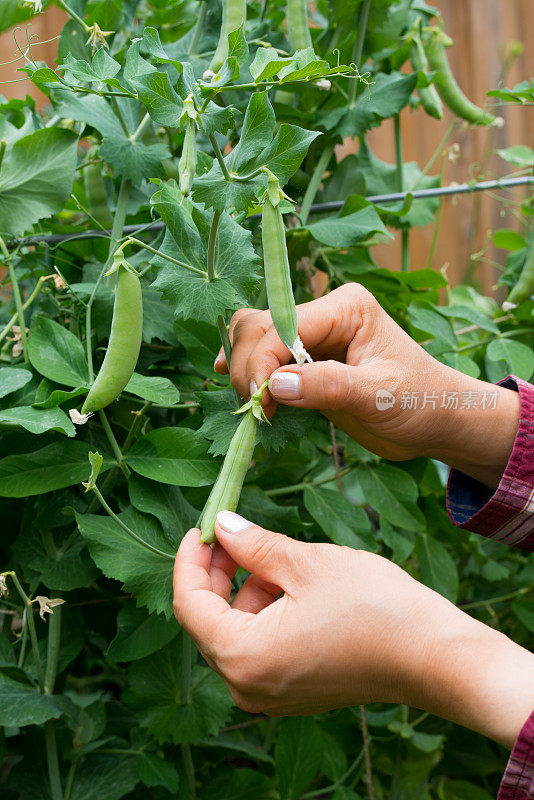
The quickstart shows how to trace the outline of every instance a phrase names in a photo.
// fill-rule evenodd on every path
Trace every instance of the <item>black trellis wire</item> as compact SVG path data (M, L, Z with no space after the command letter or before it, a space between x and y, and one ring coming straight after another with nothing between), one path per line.
M403 201L410 195L415 199L430 198L521 186L534 183L534 175L507 178L478 182L455 184L447 186L386 194L367 196L366 200L375 204L385 204ZM87 230L68 234L42 234L32 235L11 240L7 244L9 250L19 246L28 246L42 243L51 244L56 244L69 240L101 238L111 234L111 230ZM140 231L158 231L163 229L165 224L161 221L155 221L150 224L125 225L122 231L124 235L132 234ZM344 205L344 201L333 201L311 205L310 213L322 213L338 210ZM261 214L249 215L246 220L259 219Z

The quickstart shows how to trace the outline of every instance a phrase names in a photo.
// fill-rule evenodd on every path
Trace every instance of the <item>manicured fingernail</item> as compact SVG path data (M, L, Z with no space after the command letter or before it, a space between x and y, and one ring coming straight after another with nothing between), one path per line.
M302 395L301 378L299 374L291 372L281 372L273 375L269 381L269 390L273 397L282 399L293 400L301 399Z
M257 383L253 380L251 380L249 385L249 389L250 395L251 397L256 391L257 393L258 388Z
M220 527L222 527L227 533L236 533L249 527L251 523L238 514L227 510L218 512L216 520Z
M223 366L225 362L225 358L223 354L219 353L216 358L214 364L215 368Z

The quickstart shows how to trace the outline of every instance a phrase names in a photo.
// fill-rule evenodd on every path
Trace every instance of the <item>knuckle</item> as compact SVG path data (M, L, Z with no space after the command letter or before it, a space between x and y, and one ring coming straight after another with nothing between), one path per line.
M252 552L251 552L254 562L260 566L263 564L273 561L276 557L280 550L280 536L274 536L268 532L263 532L257 536L251 548Z
M327 407L335 409L344 407L350 403L352 391L352 381L350 369L346 365L333 360L325 362L325 368L322 374L322 394L327 404Z

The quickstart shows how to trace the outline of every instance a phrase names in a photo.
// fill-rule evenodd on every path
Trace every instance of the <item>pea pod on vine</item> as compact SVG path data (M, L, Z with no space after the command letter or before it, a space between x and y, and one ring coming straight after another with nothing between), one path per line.
M534 293L534 225L528 239L525 261L517 282L509 294L507 302L507 307L514 307L528 300Z
M298 334L297 313L292 288L284 225L279 202L283 198L278 179L268 170L268 185L262 203L262 238L265 280L269 308L274 326L280 338L292 354L299 365L311 360Z
M234 413L244 415L231 441L221 469L210 494L202 515L200 525L202 542L212 544L216 542L214 527L217 515L221 510L236 511L245 477L251 462L256 441L258 421L266 420L261 405L262 394L267 384L266 381L252 396L250 400Z
M419 17L412 27L409 33L410 51L410 58L414 71L428 73L428 62L424 48L421 39L421 19ZM443 115L443 106L435 86L432 84L426 87L422 87L417 90L421 105L427 114L437 119L441 119Z
M83 171L84 187L91 216L105 228L110 229L113 223L113 218L109 208L106 189L102 172L101 164L97 163L91 163L86 166Z
M217 73L223 65L228 53L228 35L232 32L240 28L242 24L246 23L247 13L246 0L223 0L222 5L222 20L220 33L218 43L209 68L213 73Z
M103 363L82 407L81 413L86 414L101 410L115 400L123 390L132 376L138 359L142 338L143 314L141 284L138 276L122 255L119 249L115 255L112 271L117 271L117 282L110 337Z
M181 128L185 128L185 134L181 156L178 169L179 173L179 184L182 195L186 196L190 193L195 176L197 152L196 149L196 136L197 124L199 124L199 116L194 103L193 95L189 94L184 101L183 105L183 109L179 119Z
M292 52L302 50L313 46L308 23L308 15L307 0L287 0L286 10L287 20L288 36Z

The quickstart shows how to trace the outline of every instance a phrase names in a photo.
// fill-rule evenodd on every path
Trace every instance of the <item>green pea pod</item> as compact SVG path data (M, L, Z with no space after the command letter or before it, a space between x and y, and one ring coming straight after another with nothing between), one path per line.
M131 378L138 360L142 337L142 325L143 319L142 296L139 277L123 266L119 265L111 331L107 351L99 373L88 394L81 410L83 414L97 411L107 406L117 398Z
M210 494L202 516L200 526L202 534L201 541L210 544L216 541L214 526L218 512L224 510L235 511L238 505L243 483L253 455L256 439L258 419L252 406L245 413L232 439L219 474Z
M534 226L530 235L524 264L518 280L516 284L510 293L508 299L508 304L518 305L530 299L531 296L534 295Z
M441 77L436 84L437 91L443 101L454 114L474 125L492 125L499 124L496 117L477 106L468 99L458 85L451 70L446 53L446 47L452 45L452 40L439 29L433 28L425 43L425 50L430 68L439 72Z
M307 0L287 0L286 8L289 44L292 52L302 50L313 46L308 23L308 17Z
M443 115L443 108L442 103L434 85L432 84L427 87L417 89L421 104L427 114L437 119L441 119ZM414 28L410 41L410 56L413 69L417 72L421 71L426 74L428 71L428 63L419 33L420 25L420 18L417 24L417 28Z
M299 364L311 359L305 350L298 334L297 313L292 288L284 225L279 203L282 196L277 178L273 174L269 178L268 188L263 200L262 219L262 235L265 281L269 308L274 326L281 340L291 352Z
M84 186L90 213L104 228L108 229L112 227L113 221L112 215L108 206L106 190L100 164L90 164L83 169Z
M246 0L222 0L222 22L218 44L211 62L209 69L215 73L219 71L223 64L228 54L228 35L232 32L240 28L241 24L246 23L247 15Z
M195 121L191 119L187 119L185 123L185 134L181 157L179 164L179 184L182 195L186 196L190 193L195 176L196 164L196 125Z

